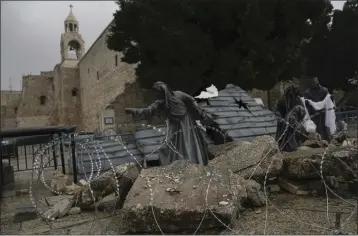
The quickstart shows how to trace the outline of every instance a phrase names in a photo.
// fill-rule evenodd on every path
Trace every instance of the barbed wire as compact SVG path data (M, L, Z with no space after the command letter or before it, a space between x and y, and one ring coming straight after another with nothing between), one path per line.
M101 155L103 154L104 160L108 162L113 173L115 181L115 192L120 198L120 188L118 180L116 176L126 174L116 172L114 165L99 142L93 135L81 141L76 143L77 154L78 160L76 164L80 166L84 174L84 179L88 184L86 185L91 195L93 204L97 201L92 188L91 183L99 178L103 167ZM71 139L71 133L62 137L62 139L58 138L37 150L35 154L34 168L29 190L30 199L41 218L45 219L52 230L53 228L51 222L62 220L48 217L42 209L45 205L41 203L37 190L40 184L44 185L48 190L55 194L60 195L64 193L52 189L46 182L44 175L44 170L53 159L47 150L65 139ZM116 134L113 138L108 140L116 143L120 146L130 155L131 159L142 169L144 168L141 163L148 157L156 152L165 145L179 156L182 160L188 160L188 158L182 155L175 147L171 140L175 136L189 129L201 129L197 124L177 131L169 136L169 123L166 121L166 132L160 128L152 125L141 124L142 128L151 129L165 136L163 142L150 153L138 160L127 147L123 142L120 134ZM282 147L298 132L306 136L299 128L305 120L291 124L287 122L284 118L269 114L267 115L256 115L245 117L232 125L230 129L224 130L211 126L203 125L205 129L208 129L216 132L222 136L224 144L227 142L228 132L236 125L248 119L255 117L271 116L284 122L286 128L276 142L280 142L282 138L286 136L289 126L294 130ZM324 226L315 224L291 217L283 212L269 200L266 186L268 181L269 171L273 163L274 158L269 164L265 172L263 187L266 208L265 213L265 219L264 234L266 234L268 215L268 206L272 205L276 211L288 218L298 223L330 232L332 229ZM220 178L215 172L205 168L206 176L209 177L205 195L205 201L206 207L202 219L194 232L195 235L200 229L208 211L226 229L236 234L240 234L231 227L220 220L208 205L208 198L210 186L213 180L219 181L222 185ZM341 129L324 150L321 157L319 174L325 188L326 206L326 217L328 221L329 207L329 199L328 192L332 193L340 199L343 200L353 206L356 206L356 204L346 200L327 185L323 173L324 164L326 156L336 137L346 131ZM149 189L150 206L155 223L162 234L164 233L156 216L153 202L155 198L153 188L153 184L151 179L146 176L145 180ZM267 157L275 151L282 151L281 147L273 145L263 156L260 161L256 164L247 181L252 178L256 170ZM90 168L89 176L87 176L88 170L85 168L83 152L86 152ZM95 212L93 221L88 233L91 232L93 225L97 218L98 209L96 204L94 204ZM354 209L350 215L342 225L342 229L351 219L354 214ZM116 200L112 212L114 216L117 202ZM98 137L104 137L105 131ZM132 124L126 124L121 126L123 127ZM245 189L248 186L240 186ZM91 147L95 151L90 151ZM230 187L226 187L230 192ZM103 228L107 229L109 225ZM238 162L241 159L237 158Z

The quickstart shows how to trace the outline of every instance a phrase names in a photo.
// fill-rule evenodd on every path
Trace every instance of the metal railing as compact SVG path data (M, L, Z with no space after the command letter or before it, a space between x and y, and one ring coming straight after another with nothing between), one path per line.
M15 172L21 171L32 170L36 154L37 154L38 150L43 149L45 155L52 155L51 162L46 166L55 168L53 169L58 169L60 163L63 173L66 174L65 151L63 139L64 135L70 135L70 147L72 158L75 162L76 157L74 132L77 126L69 126L67 127L34 127L26 128L4 129L0 131L1 150L0 155L1 159L0 164L0 191L2 192L4 185L4 162L7 166L11 166ZM43 147L52 142L48 149ZM74 181L76 184L77 180L76 175L74 175ZM72 173L78 172L75 168ZM72 167L76 168L76 166Z
M335 112L336 116L336 120L343 120L348 123L356 123L358 119L358 109L354 110L348 111L341 111Z

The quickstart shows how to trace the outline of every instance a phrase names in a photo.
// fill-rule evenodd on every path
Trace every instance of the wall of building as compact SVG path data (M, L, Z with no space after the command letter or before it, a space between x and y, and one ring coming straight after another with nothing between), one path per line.
M1 91L1 117L0 115L1 123L1 128L12 128L17 127L17 119L16 119L22 96L22 92L20 91Z
M17 117L18 127L26 127L43 126L49 126L50 124L49 120L49 116L45 115L40 115L36 116L31 116L21 117Z
M31 75L23 76L22 89L22 100L18 110L18 117L19 127L35 125L38 126L42 126L49 125L48 120L49 116L53 110L54 98L54 86L53 82L54 78L52 73L46 73L42 75ZM41 96L46 98L43 105L41 103Z
M140 88L138 83L128 83L124 85L125 87L124 92L117 97L112 103L115 111L115 118L117 126L117 132L130 132L132 131L141 124L151 124L153 125L164 124L164 118L157 117L153 117L152 120L147 120L133 121L132 116L125 113L125 108L144 108L150 105L155 99L153 92L151 90L141 89Z
M59 116L59 123L65 125L75 125L81 128L81 110L80 87L80 82L79 71L77 65L73 66L69 66L64 63L60 65L60 81L59 81L61 89L60 92L60 101L59 105L61 106Z
M79 63L79 69L81 84L81 90L80 90L82 105L82 118L83 130L87 131L91 131L99 129L99 118L102 109L114 101L119 98L124 101L130 101L128 102L120 102L115 107L116 119L116 124L118 124L131 120L131 116L123 114L125 104L132 106L143 106L148 104L142 96L143 94L136 85L132 85L135 81L135 75L134 66L122 62L121 60L122 54L108 49L105 41L108 33L108 26L84 56ZM133 89L125 89L129 87L127 86L135 88L135 92Z

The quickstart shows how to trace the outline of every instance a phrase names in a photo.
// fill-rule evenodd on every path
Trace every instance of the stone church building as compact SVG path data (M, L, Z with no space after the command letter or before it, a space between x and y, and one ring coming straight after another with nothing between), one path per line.
M64 30L61 35L60 44L61 62L55 65L53 71L43 71L38 75L27 75L22 77L22 91L1 91L1 127L6 128L36 126L69 125L77 125L77 131L87 131L102 130L108 127L114 127L119 124L130 123L132 118L124 113L124 107L143 106L147 105L150 98L150 92L139 88L135 82L134 66L121 62L121 53L110 51L105 43L110 24L105 29L85 54L85 42L81 35L80 25L73 13L72 8L64 23Z

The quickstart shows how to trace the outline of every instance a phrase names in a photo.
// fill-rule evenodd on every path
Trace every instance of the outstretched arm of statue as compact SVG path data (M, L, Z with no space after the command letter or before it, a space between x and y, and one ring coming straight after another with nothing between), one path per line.
M133 118L142 120L143 119L149 119L155 114L160 112L164 101L158 100L154 102L146 108L125 108L125 112L128 114L132 114Z

